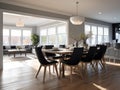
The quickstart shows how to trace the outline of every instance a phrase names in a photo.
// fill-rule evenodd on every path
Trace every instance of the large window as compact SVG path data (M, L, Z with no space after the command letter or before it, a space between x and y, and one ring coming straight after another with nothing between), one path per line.
M22 41L23 45L30 45L31 43L31 30L23 30L23 37Z
M55 27L52 27L48 28L48 44L56 44L56 28Z
M66 39L67 34L66 36L67 33L66 28L65 26L58 26L57 30L58 36L58 42L61 44L66 44L67 38Z
M32 29L30 28L20 28L8 27L4 27L3 32L3 45L30 45L31 44L31 40L30 40Z
M92 32L92 34L91 38L88 39L87 42L89 45L104 44L103 43L109 42L109 27L107 26L105 26L93 24L89 23L91 24L86 23L88 24L85 24L85 34L89 34L87 33Z
M92 45L96 44L97 40L96 37L97 39L97 27L95 26L90 27L92 28L91 31L92 32L91 43Z
M10 35L9 30L9 29L3 29L3 45L9 45L9 37L10 39L9 35L10 37L9 33Z
M47 29L42 29L40 32L41 40L40 38L41 44L46 44L47 42Z
M44 45L47 44L52 44L57 46L61 44L67 44L67 31L66 24L59 24L57 25L44 27L40 29L40 44Z
M12 29L11 32L11 45L21 45L21 30L17 29Z

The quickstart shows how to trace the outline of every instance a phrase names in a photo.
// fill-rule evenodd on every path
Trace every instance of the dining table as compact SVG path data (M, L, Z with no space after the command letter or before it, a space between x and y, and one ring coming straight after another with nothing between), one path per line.
M60 62L59 65L60 63L59 67L59 71L60 77L64 77L65 76L64 71L65 73L64 66L63 64L62 66L61 60L64 60L65 55L69 55L72 54L73 50L67 49L62 49L64 48L60 49L62 48L58 49L42 49L43 53L50 53L57 54L63 57L60 59L59 58Z

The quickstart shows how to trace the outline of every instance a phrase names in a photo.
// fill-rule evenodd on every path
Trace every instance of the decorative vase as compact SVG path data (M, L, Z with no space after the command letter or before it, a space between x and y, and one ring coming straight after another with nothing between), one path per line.
M78 47L78 41L76 41L75 44L76 47Z
M86 49L88 49L88 43L87 45L86 40L83 40L83 47Z

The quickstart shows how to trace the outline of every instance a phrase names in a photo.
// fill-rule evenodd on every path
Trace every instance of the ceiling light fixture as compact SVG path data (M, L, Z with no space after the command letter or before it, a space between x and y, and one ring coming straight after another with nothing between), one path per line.
M70 18L70 22L75 25L81 25L84 21L84 17L79 16L78 13L78 6L79 2L77 0L76 5L76 15L71 17Z
M20 18L16 23L16 27L24 27L24 23Z

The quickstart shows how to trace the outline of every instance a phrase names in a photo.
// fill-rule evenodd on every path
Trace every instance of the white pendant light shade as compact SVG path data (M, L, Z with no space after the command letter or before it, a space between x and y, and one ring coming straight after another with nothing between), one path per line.
M75 25L80 25L84 22L84 18L79 16L72 16L74 17L70 17L70 22Z
M24 22L22 20L18 20L20 21L16 22L16 26L19 27L24 27Z
M79 2L77 0L76 5L76 15L71 17L70 18L70 22L75 25L80 25L84 22L84 18L78 15L78 6Z

